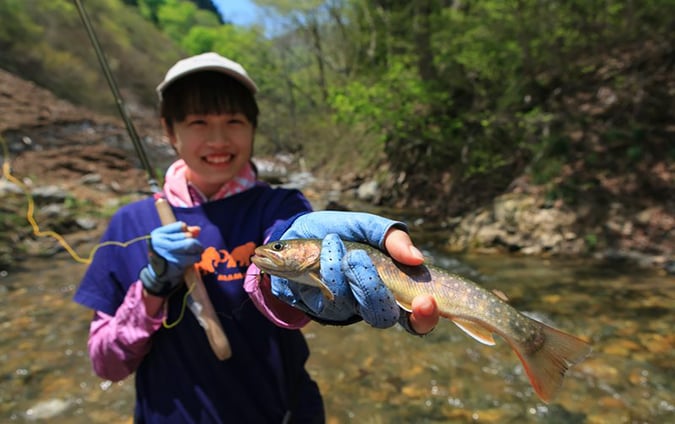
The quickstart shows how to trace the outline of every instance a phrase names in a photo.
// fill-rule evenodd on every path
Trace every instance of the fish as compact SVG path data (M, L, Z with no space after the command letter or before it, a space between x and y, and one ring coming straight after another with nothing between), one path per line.
M479 342L491 346L496 344L494 337L495 333L506 341L519 358L535 392L542 401L549 403L558 393L569 368L585 359L591 352L592 348L588 342L538 321L523 314L506 302L502 296L497 295L466 278L432 265L409 266L399 263L383 252L369 245L355 242L344 242L347 251L358 249L365 250L372 261L381 279L393 294L399 306L406 311L411 311L412 300L419 295L430 295L434 297L441 316L451 321L467 334ZM320 278L320 265L321 239L290 239L271 242L256 248L251 261L263 272L303 284L318 287L326 298L333 299L331 289Z

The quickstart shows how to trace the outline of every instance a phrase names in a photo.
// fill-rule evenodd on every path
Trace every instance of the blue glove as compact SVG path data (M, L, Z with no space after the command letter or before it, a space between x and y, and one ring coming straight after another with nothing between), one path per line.
M386 328L395 324L402 315L392 293L382 282L372 262L365 251L357 250L346 253L341 239L367 243L383 249L384 236L391 227L406 228L404 224L371 214L350 212L323 211L310 213L299 217L282 235L280 239L311 238L323 238L321 256L321 277L334 295L333 301L326 299L318 288L301 284L278 277L272 276L271 283L272 292L283 301L303 310L321 322L336 324L346 324L358 321L362 318L371 325L378 328Z
M183 282L185 269L200 260L203 248L200 242L195 238L186 236L183 222L176 222L153 229L148 240L149 254L149 264L141 270L139 277L146 291L154 296L167 296Z

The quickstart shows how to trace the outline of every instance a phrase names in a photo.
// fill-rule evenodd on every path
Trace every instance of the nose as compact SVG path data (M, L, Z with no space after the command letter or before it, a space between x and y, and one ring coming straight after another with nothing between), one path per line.
M209 132L208 143L211 144L229 144L230 140L229 139L229 133L225 124L220 123L212 124Z

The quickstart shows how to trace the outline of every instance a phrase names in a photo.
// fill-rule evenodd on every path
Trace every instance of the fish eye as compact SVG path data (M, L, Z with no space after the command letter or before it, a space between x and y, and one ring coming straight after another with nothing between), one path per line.
M280 242L277 242L273 244L272 247L273 250L278 251L282 250L284 245Z

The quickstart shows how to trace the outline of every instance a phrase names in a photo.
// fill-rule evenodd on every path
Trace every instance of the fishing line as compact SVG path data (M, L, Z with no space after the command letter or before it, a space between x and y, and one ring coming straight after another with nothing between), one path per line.
M121 94L103 51L88 14L81 0L74 0L74 2L108 84L114 97L118 111L124 122L138 157L148 176L148 182L153 193L157 194L161 193L154 170L151 165L140 138L126 109ZM198 272L192 273L188 271L189 275L186 279L186 283L189 287L181 309L180 319L182 319L184 310L190 298L203 308L208 317L216 322L210 328L206 325L202 324L207 333L212 349L220 359L228 358L231 354L231 348L220 324L215 319L215 312ZM169 205L165 203L161 208L164 212L160 214L160 204L156 203L161 219L173 214ZM198 283L199 287L194 293L197 298L190 297L191 292ZM201 312L193 311L197 319L202 321ZM171 221L175 221L175 217L171 216Z
M41 230L34 216L35 210L35 201L28 187L11 173L11 169L9 155L9 150L6 142L4 138L0 135L0 144L2 144L3 156L3 160L2 173L5 178L20 188L26 198L27 206L25 217L32 229L33 233L36 237L50 237L57 241L66 251L71 257L75 261L82 264L90 264L95 254L98 249L110 245L122 247L124 248L134 243L144 240L149 239L150 235L140 236L125 242L113 241L108 241L98 244L92 249L87 257L80 256L71 245L67 242L63 236L56 232L49 230L45 231Z
M193 284L186 284L189 288L183 296L182 304L180 309L179 316L171 323L167 322L168 314L168 308L169 302L164 302L164 318L162 324L166 329L170 329L176 326L181 322L184 317L185 312L188 304L190 295L194 289L195 285Z
M0 144L2 148L3 155L2 174L7 180L19 187L26 199L27 205L25 217L32 229L33 235L37 237L49 237L54 239L61 245L74 261L83 264L89 265L92 261L95 254L100 248L108 246L114 246L125 248L137 242L149 239L150 235L140 236L124 242L114 241L108 241L100 243L94 246L86 258L77 253L73 247L67 242L63 236L56 232L49 230L45 231L41 230L34 216L35 208L35 202L29 188L20 180L11 173L10 154L8 146L5 139L0 134ZM169 329L174 327L182 321L187 307L189 296L194 289L194 285L189 285L188 289L183 298L182 304L178 318L174 321L170 323L167 321L168 313L167 307L169 302L165 302L165 316L162 323L165 328Z

